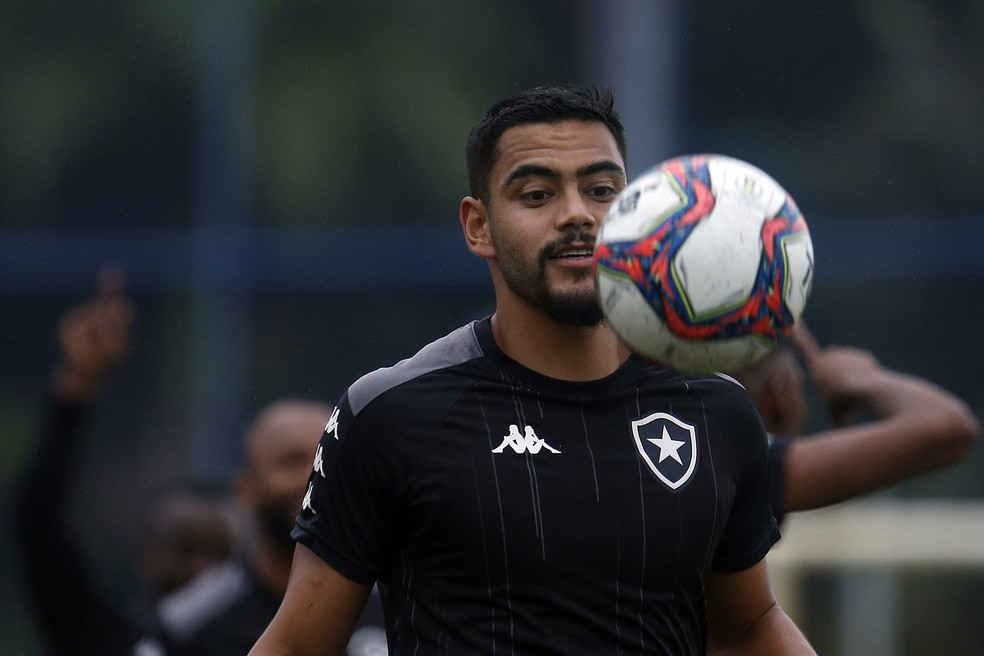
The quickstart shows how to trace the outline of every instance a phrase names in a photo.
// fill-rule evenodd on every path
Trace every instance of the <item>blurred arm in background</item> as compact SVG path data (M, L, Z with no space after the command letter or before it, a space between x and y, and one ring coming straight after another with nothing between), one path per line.
M804 324L793 330L788 347L783 347L738 377L756 400L767 429L772 435L773 510L779 519L786 513L820 508L873 492L925 473L955 465L967 455L981 432L978 420L962 400L925 379L886 368L869 351L845 346L821 347ZM826 403L832 428L810 435L802 435L807 416L807 403L803 388L806 377ZM805 368L805 375L796 358L797 351Z
M232 541L225 500L195 490L174 488L148 509L149 538L143 544L141 566L148 597L139 611L108 595L98 584L73 537L69 519L72 486L76 482L79 461L93 404L98 400L108 377L130 353L135 312L133 301L126 293L123 272L109 268L102 270L95 296L68 310L60 320L58 335L60 349L44 408L44 418L34 452L16 492L16 539L21 555L26 586L32 602L39 629L56 654L102 655L129 654L151 655L163 653L161 646L149 637L156 632L151 602L189 580L201 569L229 556Z

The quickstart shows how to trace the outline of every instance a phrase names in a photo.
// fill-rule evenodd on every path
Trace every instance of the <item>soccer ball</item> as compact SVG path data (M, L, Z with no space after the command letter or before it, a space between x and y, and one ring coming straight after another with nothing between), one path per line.
M602 223L594 253L596 285L602 310L610 326L627 346L639 354L686 373L737 372L757 362L776 347L801 316L810 292L814 270L813 247L806 222L792 198L773 178L747 162L721 155L707 154L675 157L643 173L620 193Z

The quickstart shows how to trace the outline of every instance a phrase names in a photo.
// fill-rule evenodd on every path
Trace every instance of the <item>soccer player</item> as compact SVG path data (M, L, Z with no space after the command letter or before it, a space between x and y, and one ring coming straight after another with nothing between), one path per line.
M787 513L825 507L894 485L922 474L954 465L966 457L980 433L980 423L962 400L927 380L883 367L869 351L853 347L835 346L821 347L804 324L796 326L788 342L755 366L738 375L760 409L766 428L773 438L770 446L773 510L779 521ZM804 387L807 376L827 405L832 427L816 434L803 435L809 412Z
M284 604L250 654L341 654L373 583L381 584L390 654L813 654L812 648L776 602L769 585L764 557L779 534L768 503L767 439L752 400L731 379L685 376L627 353L603 320L595 293L591 252L602 218L626 182L624 134L610 95L571 86L527 90L494 105L470 133L466 148L470 193L460 204L460 221L468 249L489 264L497 302L493 316L467 324L394 366L365 375L346 391L322 439L294 535L298 542Z

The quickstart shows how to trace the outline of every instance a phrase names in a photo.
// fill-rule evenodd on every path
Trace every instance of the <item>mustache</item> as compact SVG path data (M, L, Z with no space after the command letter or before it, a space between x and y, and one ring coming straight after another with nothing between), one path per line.
M588 231L572 231L566 232L563 236L558 239L548 243L541 248L540 255L541 261L546 261L562 250L574 243L581 243L589 245L593 248L596 240L596 236Z

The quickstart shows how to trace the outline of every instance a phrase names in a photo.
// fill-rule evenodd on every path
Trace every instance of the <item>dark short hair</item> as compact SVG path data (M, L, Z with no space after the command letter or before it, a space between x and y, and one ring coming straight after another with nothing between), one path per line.
M623 125L614 107L613 93L608 89L602 90L571 85L543 86L525 90L499 101L489 109L483 119L472 128L466 143L466 163L471 196L487 202L489 193L489 176L496 160L498 143L503 133L510 128L528 124L551 123L574 119L600 122L608 128L614 138L624 162L626 158L626 145Z

